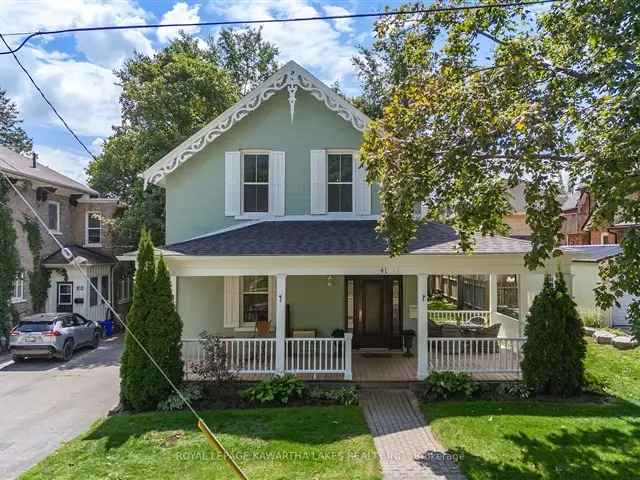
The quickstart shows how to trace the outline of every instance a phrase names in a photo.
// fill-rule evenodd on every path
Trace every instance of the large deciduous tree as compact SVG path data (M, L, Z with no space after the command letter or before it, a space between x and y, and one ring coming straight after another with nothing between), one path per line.
M20 125L22 121L20 118L17 106L7 95L5 90L0 89L0 144L19 153L30 153L33 146L32 141Z
M473 233L505 233L504 216L509 210L504 191L520 182L526 183L527 221L533 230L531 251L525 262L532 269L556 253L563 221L560 208L561 172L567 172L571 183L585 186L597 201L592 220L593 226L622 221L640 225L640 91L638 85L640 78L640 3L630 0L565 0L528 12L523 6L391 17L376 23L377 39L371 51L361 59L361 74L366 81L370 72L382 69L386 76L377 84L367 80L364 92L379 90L381 118L373 123L365 136L362 158L369 170L369 180L381 182L381 231L388 237L390 254L401 254L418 227L413 215L415 202L425 202L427 214L421 221L442 219L446 211L460 235L463 250L473 249ZM631 232L622 242L623 253L606 264L598 297L602 306L608 306L624 291L640 294L640 235ZM640 305L630 307L640 331Z
M262 40L260 31L248 29L233 31L224 29L218 41L212 40L205 47L194 37L183 35L152 56L136 54L116 74L122 87L121 101L122 123L106 141L101 155L89 165L87 171L90 185L107 195L119 197L128 207L124 214L116 223L116 241L121 246L136 245L142 225L147 228L156 244L164 243L164 190L153 186L145 191L139 174L234 103L244 90L270 75L276 67L277 50L270 44Z

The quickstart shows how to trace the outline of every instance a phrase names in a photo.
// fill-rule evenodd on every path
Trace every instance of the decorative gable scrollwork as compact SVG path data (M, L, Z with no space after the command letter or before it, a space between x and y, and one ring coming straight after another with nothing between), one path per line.
M175 150L166 158L157 163L144 173L145 186L149 184L157 184L167 175L175 170L193 156L249 114L258 108L276 93L287 88L291 120L293 124L295 112L296 95L299 88L309 92L312 96L353 126L358 131L364 131L369 121L367 117L347 101L293 62L289 63L261 85L221 115Z

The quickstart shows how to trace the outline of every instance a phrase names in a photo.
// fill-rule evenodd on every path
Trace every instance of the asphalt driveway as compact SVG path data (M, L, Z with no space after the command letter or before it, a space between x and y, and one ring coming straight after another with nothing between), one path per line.
M84 431L97 419L103 416L117 404L119 391L119 367L123 341L117 338L103 340L98 350L81 350L67 363L45 360L35 360L18 363L8 362L0 371L0 480L12 479L59 447L62 442L68 441Z

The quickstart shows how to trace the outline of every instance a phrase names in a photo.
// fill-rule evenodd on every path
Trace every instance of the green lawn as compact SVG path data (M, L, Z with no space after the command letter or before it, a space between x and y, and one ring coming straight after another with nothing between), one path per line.
M380 468L372 439L358 407L302 407L296 408L213 411L204 412L203 417L251 479L344 479L381 479ZM158 413L111 417L98 423L86 434L61 447L58 451L24 474L19 479L140 479L144 478L165 479L234 479L223 462L208 445L204 437L196 427L193 416L186 412Z
M560 479L564 480L619 479L640 479L640 349L622 352L609 346L600 346L589 343L586 366L591 375L608 379L607 392L616 397L615 401L609 404L542 403L533 401L504 403L479 401L430 403L424 406L424 412L436 435L447 448L462 455L461 467L470 480L489 479Z

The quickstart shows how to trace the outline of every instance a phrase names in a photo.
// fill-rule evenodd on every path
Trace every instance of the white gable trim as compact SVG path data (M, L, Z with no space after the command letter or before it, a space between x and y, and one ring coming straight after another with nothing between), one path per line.
M228 130L280 90L287 89L289 93L289 100L292 118L294 114L295 102L295 94L299 88L308 92L315 98L324 103L327 108L333 111L359 131L364 131L370 120L367 116L295 62L291 61L273 75L231 107L142 173L146 187L149 183L159 185L165 177Z

